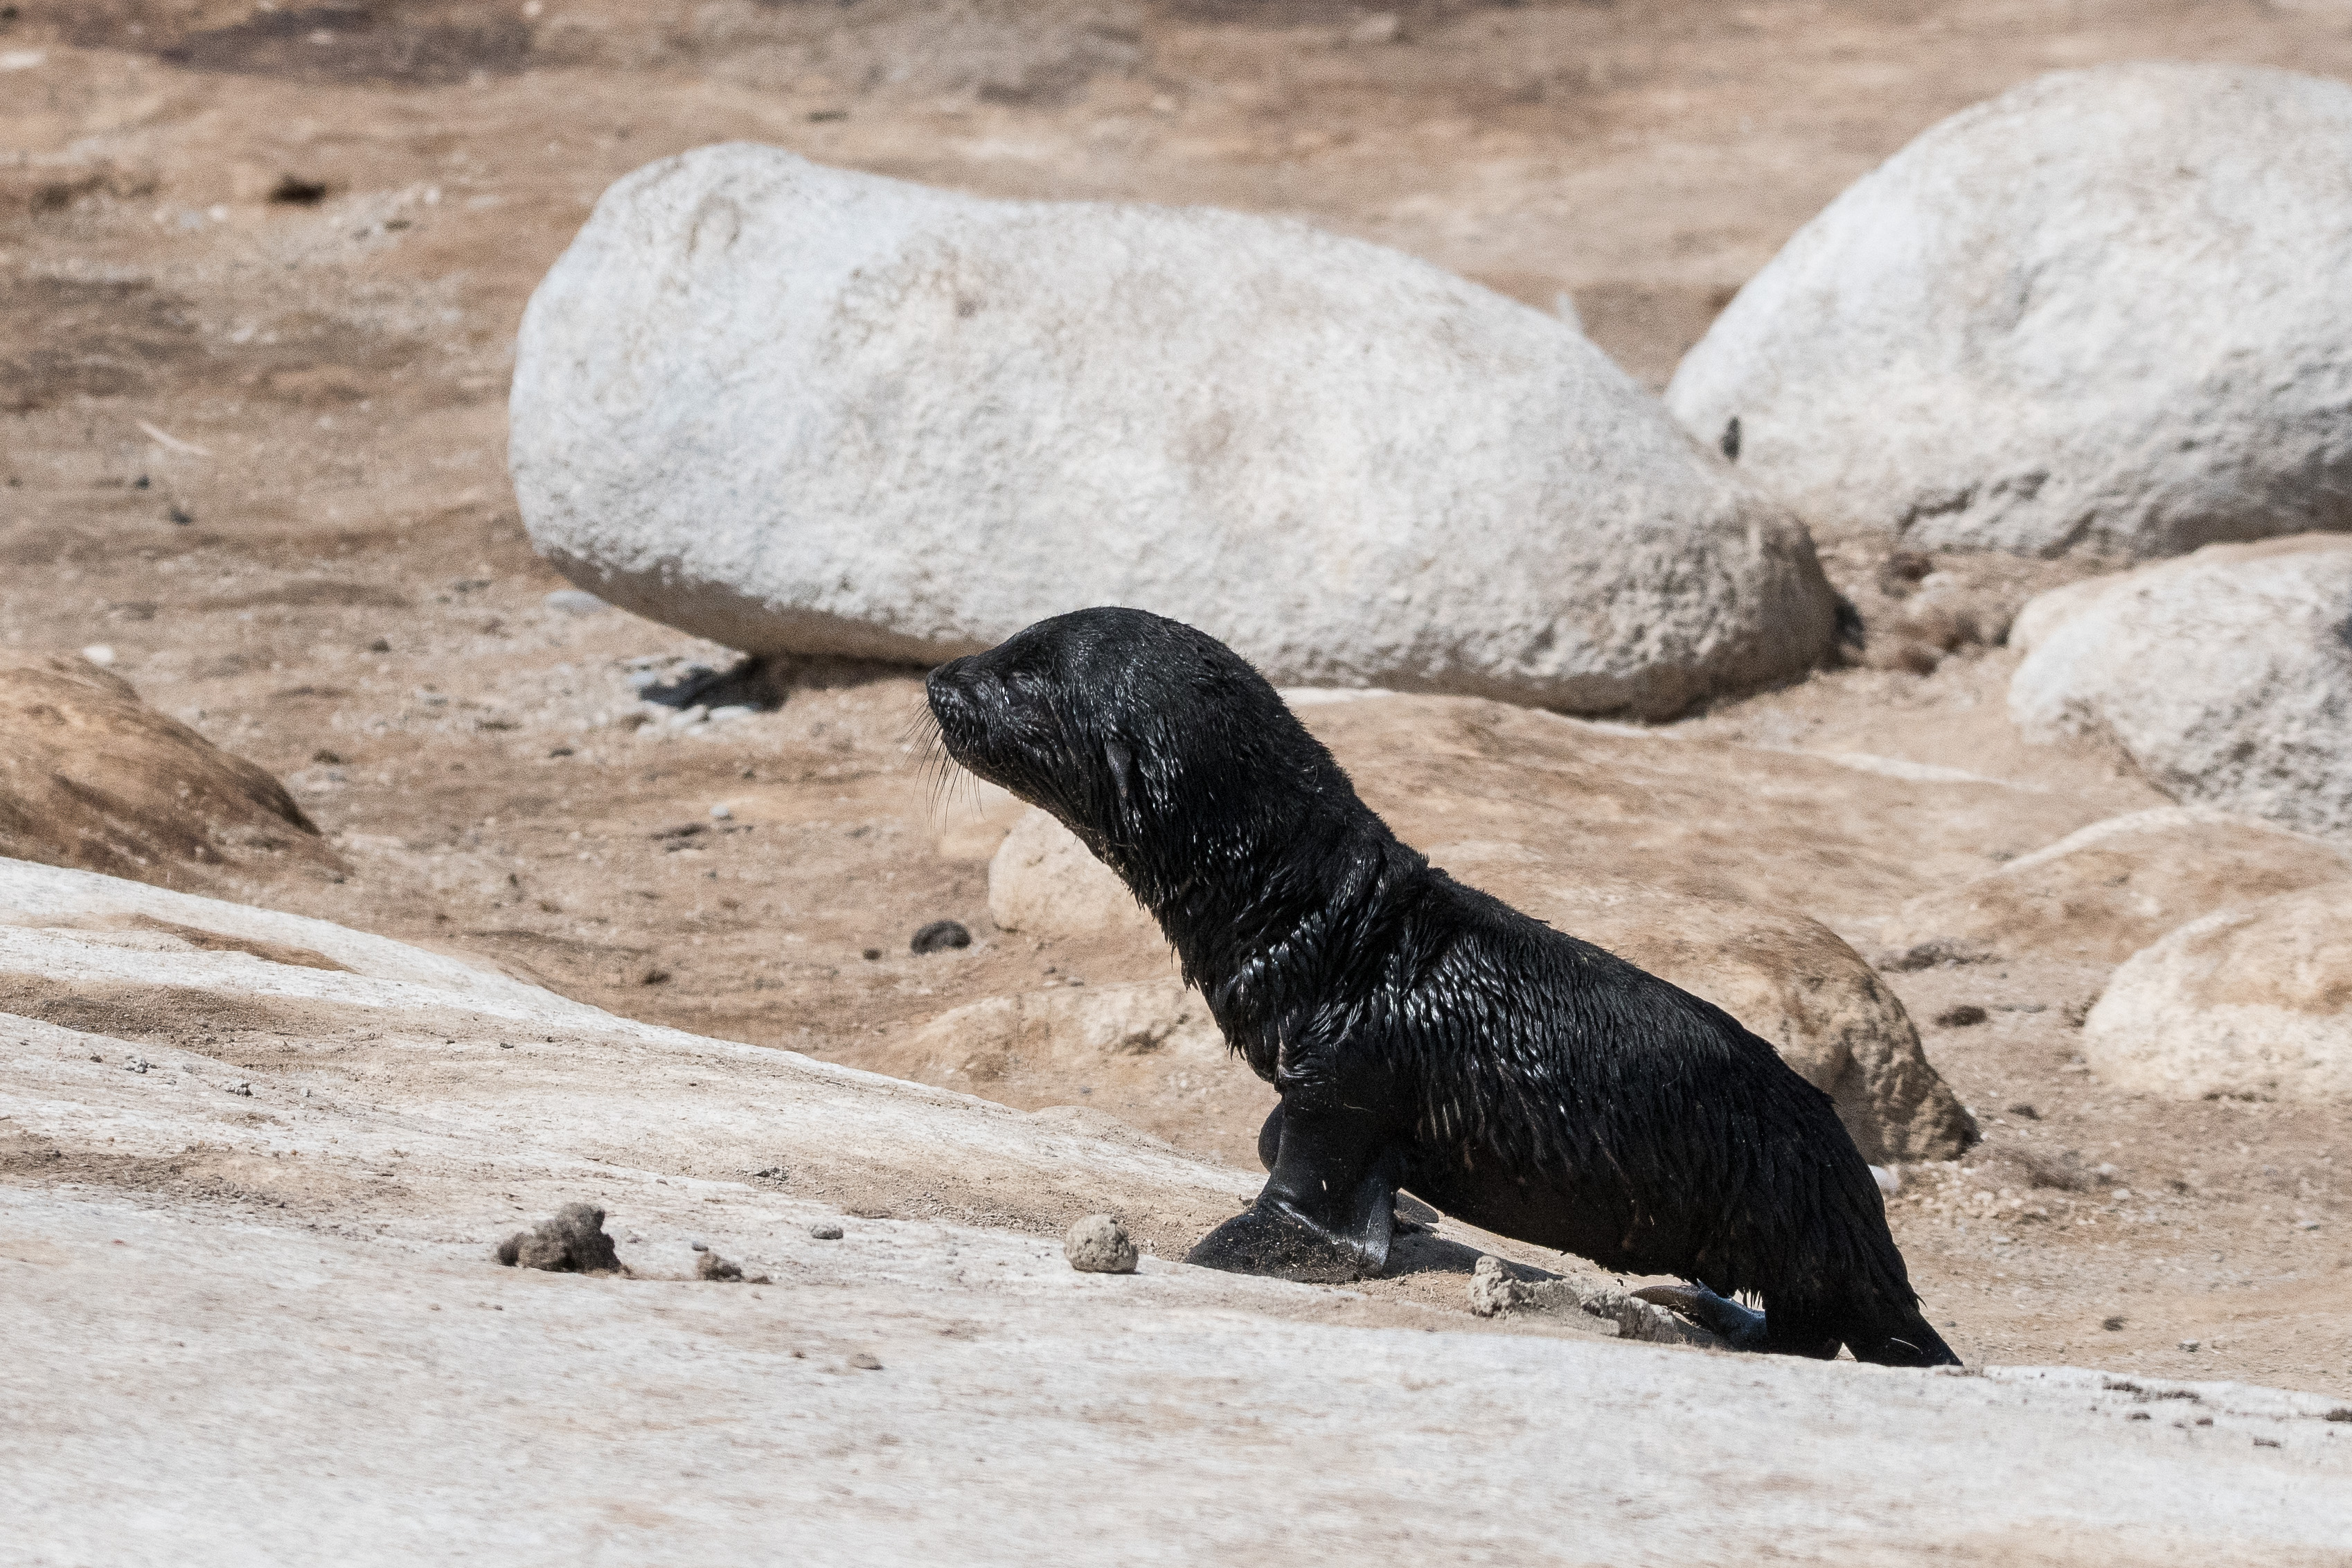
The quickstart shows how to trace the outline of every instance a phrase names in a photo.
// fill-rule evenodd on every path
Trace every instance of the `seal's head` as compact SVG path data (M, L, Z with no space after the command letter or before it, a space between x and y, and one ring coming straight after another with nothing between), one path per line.
M1057 817L1150 906L1170 885L1197 874L1205 857L1234 858L1285 830L1334 788L1353 802L1344 775L1257 670L1214 638L1183 624L1138 609L1088 609L1040 621L991 650L945 663L928 678L929 703L953 761Z

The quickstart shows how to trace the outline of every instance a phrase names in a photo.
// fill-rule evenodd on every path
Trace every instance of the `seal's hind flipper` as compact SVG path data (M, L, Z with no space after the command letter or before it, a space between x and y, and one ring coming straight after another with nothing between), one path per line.
M1660 1306L1720 1337L1730 1348L1744 1351L1771 1350L1767 1315L1726 1298L1698 1284L1642 1287L1628 1293L1635 1298Z

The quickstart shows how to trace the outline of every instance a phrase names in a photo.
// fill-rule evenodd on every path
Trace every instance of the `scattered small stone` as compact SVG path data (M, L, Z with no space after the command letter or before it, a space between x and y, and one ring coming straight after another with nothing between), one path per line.
M310 760L314 763L328 765L342 765L346 760L342 755L330 749L321 749L315 750Z
M596 595L579 589L563 589L551 592L544 595L542 602L549 609L577 616L594 615L609 607L606 602Z
M1937 1026L1944 1027L1963 1027L1979 1025L1987 1021L1989 1015L1984 1007L1972 1004L1963 1004L1952 1007L1937 1016L1934 1021Z
M1123 1226L1112 1215L1096 1214L1082 1218L1071 1226L1066 1237L1065 1252L1070 1266L1077 1271L1098 1273L1134 1273L1139 1254Z
M2295 1222L2295 1228L2305 1231L2315 1231L2321 1228L2322 1222L2316 1218L2299 1220Z
M90 645L81 649L82 657L90 663L102 668L110 667L115 660L116 653L113 647L108 645Z
M787 1168L780 1164L764 1168L752 1173L754 1179L772 1181L781 1184L786 1182L789 1177L789 1172Z
M873 1220L887 1220L893 1217L893 1211L887 1206L851 1206L845 1211L854 1217Z
M868 947L862 950L862 956L866 962L878 961L882 955L882 952L879 948Z
M559 1272L610 1273L621 1270L613 1238L604 1231L604 1211L586 1203L565 1205L553 1218L531 1231L518 1232L497 1246L494 1255L499 1264Z
M699 1240L689 1241L690 1250L699 1254L709 1250L707 1243Z
M696 1263L697 1277L704 1281L725 1282L744 1282L746 1277L740 1265L713 1250L706 1248L701 1250ZM755 1283L768 1282L763 1275L750 1281Z
M1937 939L1916 944L1909 948L1882 952L1876 966L1883 970L1906 973L1934 967L1952 967L1986 962L1993 955L1982 945Z
M731 808L724 803L712 805L708 813L712 819L722 821L732 819Z
M367 644L367 651L382 654L391 652L391 646L386 638L379 637Z
M910 951L917 954L927 954L944 950L969 948L972 939L967 927L954 920L938 920L926 924L915 932L910 942Z
M124 1070L140 1075L147 1074L152 1066L144 1058L134 1056L124 1064Z
M2102 1328L2109 1331L2121 1331L2126 1325L2126 1319L2119 1315L2106 1317L2103 1321Z
M186 526L192 524L194 520L193 514L181 506L173 505L168 508L166 515L170 522L177 526Z
M2278 1448L2283 1447L2281 1440L2257 1436L2252 1439L2253 1446Z
M2007 1108L2008 1113L2028 1121L2039 1121L2041 1117L2037 1108L2030 1102L2019 1102Z
M646 970L641 978L641 984L647 985L655 985L667 983L672 977L669 971L656 966Z
M2200 1341L2194 1339L2185 1339L2179 1342L2179 1349L2186 1352L2193 1353L2199 1351L2200 1347Z
M328 185L322 182L288 173L283 174L268 194L267 201L275 205L315 205L323 201L328 193Z
M249 1082L241 1080L230 1085L227 1091L235 1095L250 1098L253 1092Z
M812 1238L819 1240L836 1240L843 1238L844 1231L840 1225L827 1222L818 1222L811 1225L808 1228Z
M854 1354L849 1358L849 1365L859 1370L873 1371L882 1370L882 1364L877 1358L869 1352L861 1352Z

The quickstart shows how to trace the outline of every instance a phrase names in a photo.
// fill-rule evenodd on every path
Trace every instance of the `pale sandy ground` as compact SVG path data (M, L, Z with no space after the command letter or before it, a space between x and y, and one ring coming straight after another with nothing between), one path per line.
M389 8L289 33L247 26L243 5L25 5L0 38L0 632L16 647L106 646L149 700L286 778L352 868L344 883L296 876L248 889L257 900L484 957L627 1016L854 1064L883 1065L892 1036L955 1004L1064 978L1114 979L1109 953L1044 949L987 930L983 865L944 857L907 671L813 669L782 710L698 735L636 728L629 661L725 657L641 620L551 612L503 482L503 391L512 327L530 288L609 178L667 151L745 135L835 162L1003 195L1131 196L1284 211L1410 249L1542 304L1569 290L1596 341L1654 384L1732 289L1837 189L1938 116L2045 68L2147 56L2251 60L2352 76L2352 12L2338 5L1548 5L1406 8L1391 42L1348 9L1048 7L955 11L865 0L855 9L709 5ZM2073 1026L2105 971L2054 961L1891 976L1990 1141L1962 1171L1915 1172L1894 1218L1930 1309L1970 1361L2075 1363L2352 1394L2339 1116L2252 1101L2170 1105L2113 1093L2074 1070ZM2154 800L2100 760L2022 747L2000 717L2008 652L1969 648L1931 672L1848 668L1666 728L1666 733L1950 766L2063 797L2084 821ZM1243 1162L1267 1091L1236 1075L1145 1087L1102 1109L1249 1177ZM55 1173L10 1145L0 1168L26 1226L85 1236L71 1205L129 1204L154 1219L193 1201L168 1163ZM2119 1169L2062 1225L1994 1225L1948 1201L1965 1189L2022 1188L2017 1158L2037 1142ZM256 1071L281 1045L234 1012L87 1024ZM150 1309L59 1286L90 1315L56 1321L79 1353L160 1338ZM234 1194L210 1200L263 1251L340 1224L332 1183L299 1216ZM1823 542L1833 575L1876 620L1879 561L1866 543ZM2083 567L1958 563L2011 599ZM973 950L915 959L906 936L939 915L973 925ZM1864 950L1893 901L1814 910ZM441 1231L451 1259L473 1259L488 1206ZM289 173L330 187L316 206L263 199ZM1091 1103L1090 1085L1049 1081L1011 1104ZM736 831L659 838L726 802ZM1988 1025L1939 1030L1929 1021L1958 1001L1986 1005ZM234 1306L243 1266L222 1263L207 1289Z
M1029 1114L767 1050L634 1024L379 938L81 874L0 861L0 988L65 981L85 1011L81 1028L16 1019L0 1028L0 1138L20 1179L0 1189L0 1299L9 1302L12 1354L0 1363L0 1462L14 1507L0 1561L29 1563L1163 1563L1566 1562L2331 1563L2352 1558L2352 1413L2326 1396L2044 1368L1933 1374L1623 1344L1586 1327L1463 1316L1460 1266L1484 1240L1448 1224L1405 1257L1452 1281L1451 1310L1416 1301L1408 1277L1342 1291L1144 1262L1132 1277L1076 1274L1049 1232L1076 1212L1124 1212L1149 1247L1181 1240L1255 1184L1079 1114ZM605 1207L631 1277L592 1279L498 1268L483 1242L579 1197ZM130 1045L92 1028L101 1010L123 1024L235 1013L270 1047ZM697 1241L743 1265L744 1283L693 1280Z

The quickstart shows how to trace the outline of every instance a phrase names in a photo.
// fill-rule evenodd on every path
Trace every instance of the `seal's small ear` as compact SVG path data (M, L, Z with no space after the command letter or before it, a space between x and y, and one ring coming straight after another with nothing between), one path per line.
M1115 781L1119 806L1124 811L1133 810L1133 780L1134 765L1132 752L1119 741L1114 739L1104 742L1104 753Z

